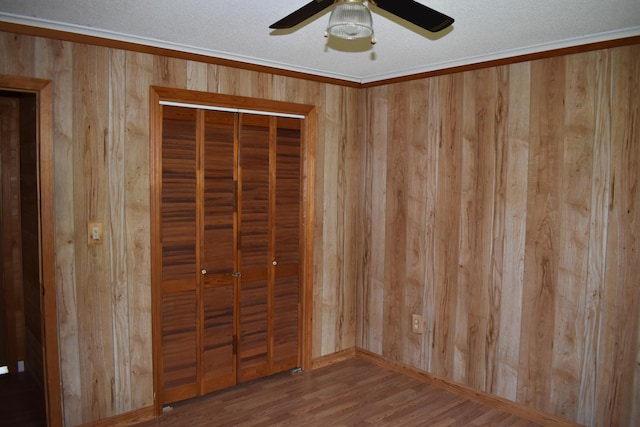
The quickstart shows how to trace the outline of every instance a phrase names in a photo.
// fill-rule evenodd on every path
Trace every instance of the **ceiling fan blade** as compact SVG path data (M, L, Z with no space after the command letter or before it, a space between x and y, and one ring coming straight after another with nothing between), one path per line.
M437 11L423 5L412 0L376 0L375 3L378 7L399 17L431 32L437 32L451 25L454 21L454 19Z
M272 29L286 29L291 28L325 9L333 4L335 0L314 0L284 18L269 26Z

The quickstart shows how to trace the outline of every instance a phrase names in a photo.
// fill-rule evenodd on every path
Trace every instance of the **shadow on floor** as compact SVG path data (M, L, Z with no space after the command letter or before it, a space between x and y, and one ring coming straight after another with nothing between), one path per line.
M28 373L24 372L0 375L0 427L46 427L46 411L44 403L44 395L42 390Z

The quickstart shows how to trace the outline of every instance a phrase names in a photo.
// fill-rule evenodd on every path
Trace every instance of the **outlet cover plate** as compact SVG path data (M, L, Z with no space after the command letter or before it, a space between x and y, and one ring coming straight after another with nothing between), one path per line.
M423 318L422 316L417 314L413 314L412 317L412 332L419 334L422 334L424 329L423 322Z

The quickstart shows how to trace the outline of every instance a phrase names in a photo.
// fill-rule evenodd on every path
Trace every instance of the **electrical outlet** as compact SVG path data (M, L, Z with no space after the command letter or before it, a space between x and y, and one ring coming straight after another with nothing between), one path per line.
M413 314L412 317L412 332L419 334L423 334L423 318L422 316L417 314Z
M88 244L92 245L103 244L103 222L88 222Z

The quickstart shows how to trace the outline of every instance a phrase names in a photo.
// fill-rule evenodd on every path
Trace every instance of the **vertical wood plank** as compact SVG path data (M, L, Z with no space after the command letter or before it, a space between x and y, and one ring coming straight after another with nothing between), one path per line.
M611 425L623 425L629 422L631 407L639 403L631 401L633 365L636 356L637 334L631 325L635 325L639 315L640 289L637 282L640 275L640 263L638 263L640 218L639 208L638 169L640 165L640 134L636 124L640 122L640 108L637 101L640 92L638 46L618 49L612 56L612 115L611 188L609 203L609 223L607 235L606 274L607 289L604 294L601 339L604 343L599 356L602 369L598 378L603 386L599 388L598 401L608 403L599 406L597 421Z
M244 85L241 83L241 79L234 69L224 66L220 66L218 69L218 91L222 93L241 96L249 96L250 90L250 76L245 71L244 78L245 76ZM243 89L247 91L243 93Z
M130 369L129 304L127 278L126 235L126 212L124 208L126 193L124 169L126 141L125 128L126 85L125 72L126 52L113 49L109 51L108 78L109 90L109 131L105 146L107 177L107 190L109 203L106 207L110 225L109 231L110 244L108 248L110 261L109 270L112 311L113 315L112 330L114 345L114 353L113 357L114 373L111 395L114 413L123 413L131 410Z
M425 129L421 131L426 135L425 177L424 226L424 256L422 268L422 299L423 333L420 350L422 357L421 368L428 371L432 370L435 328L435 317L437 305L435 299L436 279L436 270L438 254L437 239L438 187L441 148L445 142L441 122L442 110L440 106L440 79L433 79L416 88L417 93L423 93L426 102L425 109Z
M527 213L523 299L518 391L518 401L541 410L548 411L550 390L554 319L557 287L558 255L560 249L558 245L558 228L559 190L563 134L564 58L552 58L532 63L531 141L530 142L527 198Z
M321 106L326 103L326 97L320 95L320 87L331 87L329 86L305 81L300 79L288 78L284 76L271 76L271 88L269 89L270 97L277 100L299 103L312 103L321 108L324 113L325 109ZM319 115L320 118L325 118L325 113Z
M60 363L64 405L63 416L65 425L76 425L82 423L82 379L80 371L80 343L78 319L79 313L77 285L76 260L75 254L81 243L76 241L76 231L74 201L74 167L69 167L70 159L76 158L74 140L75 131L73 123L74 99L71 95L74 86L73 47L71 43L52 40L47 40L49 56L44 67L55 80L53 87L53 128L54 150L54 190L56 269Z
M188 79L187 64L188 61L174 58L157 56L153 56L154 66L154 84L161 86L181 88L186 88Z
M109 92L106 80L100 78L108 67L108 51L101 48L75 44L73 48L74 139L78 146L74 153L74 210L76 238L79 244L86 241L88 221L103 221L105 231L111 228L108 216L109 199L106 189L106 165L105 152L108 135L108 106ZM80 361L80 375L82 383L82 418L84 422L104 418L113 414L111 387L113 375L113 349L111 299L111 292L109 288L109 261L107 248L110 243L109 233L104 233L104 244L76 251L76 282L78 298L79 338L84 347Z
M322 303L324 307L333 306L333 310L323 310L323 336L321 355L329 354L333 351L340 349L340 337L345 326L345 315L344 294L345 280L342 268L344 260L344 247L341 243L344 239L344 223L342 215L344 211L344 195L343 191L345 176L345 152L346 148L345 125L347 121L342 115L344 104L344 91L338 87L330 87L327 92L328 99L327 106L327 133L324 148L324 161L332 168L324 176L323 188L324 204L322 264L323 268L323 279L327 285L322 288Z
M382 334L384 322L384 249L386 245L385 239L386 233L384 210L378 207L386 205L386 181L387 177L386 158L387 149L386 144L388 105L386 88L382 87L368 91L368 117L369 123L367 127L369 134L367 140L365 173L366 177L365 198L365 225L366 246L368 253L363 286L363 293L362 326L363 332L362 347L377 354L382 354Z
M508 107L506 153L506 196L504 226L503 288L500 297L500 313L499 342L497 351L496 394L512 400L516 399L517 388L522 299L525 241L527 186L527 172L529 141L530 69L530 64L523 63L509 66Z
M371 210L367 191L370 181L368 173L370 165L369 130L369 110L368 106L369 98L367 91L360 91L360 102L358 119L359 125L357 130L359 135L363 135L359 142L360 155L359 164L360 173L358 191L359 196L357 209L359 213L359 218L356 227L356 239L360 244L358 250L355 295L355 348L364 348L364 326L365 294L369 288L369 271L370 247L369 243Z
M208 64L192 61L187 61L187 75L186 88L190 90L203 91L208 91L208 85L207 81L208 71Z
M502 102L498 88L498 73L500 69L492 68L478 73L478 82L476 100L476 120L478 140L477 157L476 198L474 216L476 226L474 248L476 271L477 278L474 278L468 342L470 358L467 362L470 384L483 391L492 384L492 379L488 376L495 362L495 344L497 332L494 328L499 325L500 308L493 310L492 304L499 304L499 294L501 290L501 269L499 265L501 260L504 207L504 178L502 174L504 170L503 149L504 143L497 134L502 130L504 112L499 109ZM486 255L486 260L482 259L482 254Z
M594 120L595 100L593 91L594 81L591 64L591 55L574 55L566 58L566 77L564 127L564 138L562 158L562 175L559 185L561 203L559 207L559 245L562 249L559 254L558 263L557 298L555 307L551 387L550 401L553 407L552 412L568 419L576 419L581 360L583 356L582 340L583 332L584 303L582 299L587 273L588 248L589 240L592 162L592 154L594 135Z
M316 223L315 232L316 236L324 236L314 241L313 250L315 255L313 275L314 279L313 308L313 316L315 320L313 326L313 356L317 357L323 354L324 348L322 344L325 327L324 319L329 318L323 298L324 289L328 286L336 286L331 282L325 279L326 268L323 254L325 249L325 243L324 238L327 218L324 207L327 194L324 190L325 175L334 173L333 166L327 159L326 145L333 146L334 142L330 140L330 125L331 121L329 113L329 88L325 87L317 93L317 114L319 118L316 128L316 134L318 145L316 149L316 175L313 179L316 191L314 204L315 210L314 215ZM300 96L300 82L287 82L287 88L293 100ZM328 325L333 328L335 323Z
M457 301L456 302L456 320L453 377L456 382L468 383L470 358L469 339L470 329L472 340L476 338L477 329L469 315L471 311L471 305L477 303L472 300L474 288L476 278L481 279L481 272L475 273L474 268L475 258L474 249L475 239L474 235L475 231L475 190L478 171L477 159L478 145L476 105L476 83L475 73L464 73L463 78L463 94L462 139L461 180L459 248L458 259L459 264ZM483 306L482 301L477 301L478 305ZM475 295L482 295L479 291Z
M319 240L316 236L316 202L315 197L316 193L315 186L317 147L317 130L316 109L314 108L308 115L305 121L305 131L302 137L303 150L302 189L302 199L304 203L302 225L304 231L303 254L304 260L301 271L302 283L302 293L303 303L301 307L301 327L299 331L299 338L302 342L301 367L305 370L312 368L314 343L313 325L315 285L314 274L314 268L316 256L315 249L315 244Z
M260 98L270 98L271 94L272 76L266 73L259 73L254 71L237 69L221 66L219 69L218 79L219 85L218 90L222 93L233 95Z
M7 59L0 62L0 73L3 74L21 76L33 76L34 62L34 38L29 36L7 33L2 33L2 37L0 37L0 51L6 55Z
M406 275L404 300L402 316L395 321L401 324L411 325L412 314L423 315L423 334L408 332L404 343L402 362L413 366L422 366L425 362L425 355L422 351L425 339L429 335L424 326L425 302L426 264L427 246L434 236L429 230L434 212L433 199L427 199L428 188L432 189L435 181L434 176L437 169L437 139L430 136L428 125L428 99L425 95L429 89L429 81L420 80L407 84L406 90L409 94L407 101L407 112L414 118L413 125L407 129L406 156L406 171L408 178L406 184L407 201L406 206L406 240L404 269Z
M216 65L208 64L207 67L207 87L209 92L217 93L220 91L219 84L219 71L220 67Z
M638 354L637 350L640 346L640 331L633 331L633 319L639 319L640 327L640 287L637 282L640 277L640 263L635 261L639 259L640 249L640 188L638 184L640 171L640 130L637 125L640 121L640 106L637 101L640 97L640 47L636 45L618 49L620 56L626 57L625 72L620 74L621 80L625 80L629 86L625 100L627 106L626 110L625 132L623 157L625 161L623 165L623 189L627 192L624 205L628 209L623 217L626 225L628 244L623 249L622 258L627 261L624 280L625 291L622 296L628 314L624 321L623 353L622 358L624 369L623 377L625 382L620 395L621 424L634 425L631 419L640 417L640 399L633 398L640 395L640 364L636 363L638 359ZM635 382L625 380L635 377Z
M597 374L600 368L598 362L599 332L602 310L602 298L605 286L606 236L609 211L608 209L611 173L611 128L611 60L608 52L598 52L593 64L595 76L594 87L596 103L595 105L593 157L591 174L592 180L590 199L590 220L588 250L588 270L582 297L584 302L582 349L581 374L577 407L577 421L585 424L595 419L598 406L597 399Z
M435 274L433 282L434 290L434 303L432 371L438 375L448 378L454 378L456 346L459 258L459 243L461 212L460 206L462 178L462 159L463 147L461 143L463 127L464 74L438 77L438 95L441 108L438 126L442 128L441 135L442 141L439 147L438 162L438 184L437 193L438 209L436 213L436 247Z
M149 211L150 204L149 125L149 90L153 77L153 59L151 55L127 52L125 73L126 85L125 117L126 153L124 161L124 177L126 188L124 207L126 213L125 226L127 239L126 247L127 280L129 300L129 332L131 404L132 409L150 407L153 401L151 322L151 290L149 238L150 234Z
M508 155L507 145L508 127L509 71L508 67L498 67L492 77L495 81L495 99L492 106L495 124L493 152L490 153L493 166L493 173L491 177L492 195L490 204L483 215L492 215L487 233L489 252L487 277L488 283L487 309L488 311L487 328L485 336L486 344L484 391L496 394L499 362L498 352L501 326L503 322L502 315L502 291L507 287L503 279L503 272L506 206Z
M326 217L329 213L325 212L324 203L326 195L324 188L325 172L331 174L336 172L331 168L336 165L327 166L326 151L326 145L333 146L335 142L329 140L331 119L328 112L330 108L328 101L328 88L323 88L317 95L317 114L319 118L316 128L316 138L318 145L315 152L316 163L315 167L316 173L313 184L316 191L314 203L314 217L316 222L315 235L322 237L313 242L314 260L314 270L312 274L314 279L313 300L313 315L314 321L312 327L313 346L312 357L318 357L324 354L323 337L325 330L325 319L331 319L331 315L327 313L323 295L326 287L334 285L325 279L325 259L323 255L325 250L324 239L326 224ZM287 81L285 92L291 93L292 99L297 99L299 95L299 83ZM327 327L334 328L335 322Z
M387 169L385 219L385 228L384 297L385 301L382 346L382 355L390 360L401 362L404 356L404 341L410 332L410 323L402 320L407 319L404 305L406 288L406 268L407 226L406 159L405 152L408 142L408 128L404 122L404 118L409 116L409 111L408 99L401 86L393 86L389 92L388 138L391 143L387 145Z
M359 276L361 253L361 243L357 238L361 222L360 200L361 152L361 139L362 95L361 91L355 88L342 88L345 92L345 102L343 108L345 112L345 122L350 123L344 130L344 181L342 190L344 203L343 215L344 233L341 244L344 248L343 273L344 280L343 297L345 312L344 328L341 337L340 349L354 348L356 340L356 290L356 286Z

